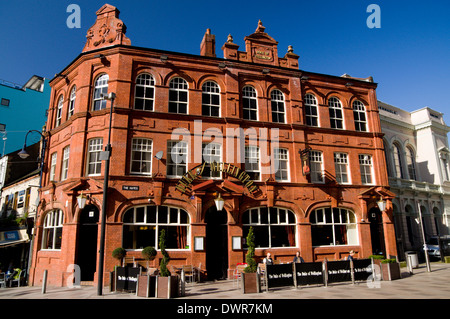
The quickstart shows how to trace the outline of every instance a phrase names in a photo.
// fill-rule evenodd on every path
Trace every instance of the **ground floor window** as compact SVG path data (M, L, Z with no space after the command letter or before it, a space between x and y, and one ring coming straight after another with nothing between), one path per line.
M60 210L55 210L48 213L44 219L43 230L42 245L42 249L57 250L61 249L62 237L63 224L64 216L63 212Z
M243 228L244 238L246 238L250 228L253 227L255 236L255 243L257 248L293 247L296 247L296 221L294 213L287 209L271 207L260 207L258 208L253 208L244 212L242 221L243 223Z
M124 214L123 221L123 247L126 249L142 249L148 246L152 246L158 249L160 231L165 228L166 236L166 249L189 249L190 228L189 227L190 221L188 213L184 210L179 208L164 206L139 206L131 208Z
M358 245L357 227L355 215L353 212L347 209L325 207L327 208L320 208L313 211L310 218L312 235L312 245L316 246L354 245Z

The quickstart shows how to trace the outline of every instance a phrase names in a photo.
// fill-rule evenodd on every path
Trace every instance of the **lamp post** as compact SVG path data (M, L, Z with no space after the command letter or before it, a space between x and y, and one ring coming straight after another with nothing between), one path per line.
M420 202L418 202L418 208L419 220L419 224L421 228L422 238L423 242L423 246L425 254L425 258L428 272L431 272L430 263L429 259L427 246L426 244L424 228L422 218Z
M42 146L41 150L40 161L40 168L38 198L38 203L40 200L40 195L39 193L42 186L42 181L44 161L45 157L46 147L46 143L47 141L44 135L40 132L36 130L29 130L26 135L24 145L22 149L18 154L21 159L25 159L29 157L31 155L26 151L27 143L27 138L29 133L35 132L41 135ZM29 276L29 271L31 264L32 252L34 241L34 236L31 236L28 260L27 269L27 276ZM37 208L36 208L36 214L37 212Z
M101 222L101 232L99 253L98 272L98 280L97 295L102 295L103 285L103 275L104 261L105 239L105 230L107 207L107 195L109 176L109 171L111 152L111 137L112 115L113 108L116 95L115 93L110 93L102 98L106 99L111 101L110 116L109 123L108 138L108 142L103 153L102 158L106 162L105 165L104 179L103 192L102 215Z

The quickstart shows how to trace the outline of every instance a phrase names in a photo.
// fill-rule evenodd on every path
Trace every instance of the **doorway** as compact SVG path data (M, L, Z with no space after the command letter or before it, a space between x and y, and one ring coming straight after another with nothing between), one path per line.
M372 253L375 255L385 255L385 249L384 234L382 218L381 212L378 208L374 208L370 209L369 213L370 229L371 233L372 249Z
M96 270L97 254L98 227L99 215L99 211L97 207L92 205L88 205L80 212L80 223L78 236L77 255L77 264L80 268L81 276L81 281L93 281Z
M227 213L225 210L217 211L216 207L214 206L208 209L205 216L206 228L205 250L206 256L206 263L207 279L212 280L227 279L228 259L228 240L227 217Z

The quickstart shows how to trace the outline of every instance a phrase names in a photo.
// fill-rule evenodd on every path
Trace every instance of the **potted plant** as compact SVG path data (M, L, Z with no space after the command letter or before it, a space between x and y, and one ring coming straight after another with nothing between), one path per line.
M382 276L383 280L393 280L400 279L401 277L400 265L395 258L391 258L393 259L383 259L381 262Z
M154 260L155 256L156 256L157 252L155 248L151 246L148 246L143 249L141 253L143 257L147 262L147 271L149 271L149 262L153 260Z
M159 247L161 251L162 257L160 264L159 276L157 280L157 297L170 298L178 296L178 276L172 276L170 272L167 267L167 265L170 260L170 258L166 250L166 236L165 231L166 230L162 229L160 234L159 241Z
M157 252L155 248L151 246L148 246L143 249L141 253L142 257L146 260L147 264L147 274L140 274L137 285L137 295L141 297L155 297L156 277L152 275L154 274L150 272L149 262L155 259Z
M253 227L250 227L249 232L247 236L247 241L248 251L246 255L246 260L247 266L242 274L242 279L243 283L242 285L244 293L260 293L260 280L259 275L257 272L257 264L254 258L255 254L255 238L253 230Z
M126 250L124 248L120 247L115 249L114 249L112 253L112 257L120 261L119 267L120 266L122 265L123 258L126 256Z

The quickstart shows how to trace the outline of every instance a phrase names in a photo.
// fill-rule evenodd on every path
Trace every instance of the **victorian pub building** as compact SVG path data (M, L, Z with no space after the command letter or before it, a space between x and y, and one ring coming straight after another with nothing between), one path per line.
M108 274L118 262L112 256L112 251L119 247L125 248L128 256L139 259L143 248L151 245L159 251L153 263L156 268L162 255L157 244L161 229L166 231L170 266L189 264L198 267L206 279L228 278L237 264L245 261L245 238L250 227L254 228L256 239L256 257L261 259L270 251L276 260L290 263L298 250L306 261L342 259L353 249L358 257L367 257L375 253L397 256L392 214L392 194L389 189L376 94L376 85L371 78L361 79L346 76L332 76L299 70L299 58L290 46L283 57L279 56L277 42L267 34L260 20L255 32L245 38L245 50L241 51L230 35L222 47L223 58L216 57L215 36L207 29L200 46L200 56L132 46L116 8L106 4L97 11L97 20L89 30L84 51L50 81L52 90L46 129L47 147L30 274L30 285L42 284L44 270L48 270L48 285L64 286L73 273L73 265L79 265L83 281L97 281L101 215L106 214L104 268L103 282L108 283ZM106 212L102 211L105 164L103 151L108 140L111 107L111 154ZM87 197L87 205L81 210L76 199L82 194ZM218 211L215 204L217 197L224 200L223 209ZM114 105L103 98L111 92L115 93ZM381 199L387 204L381 212L377 203Z

